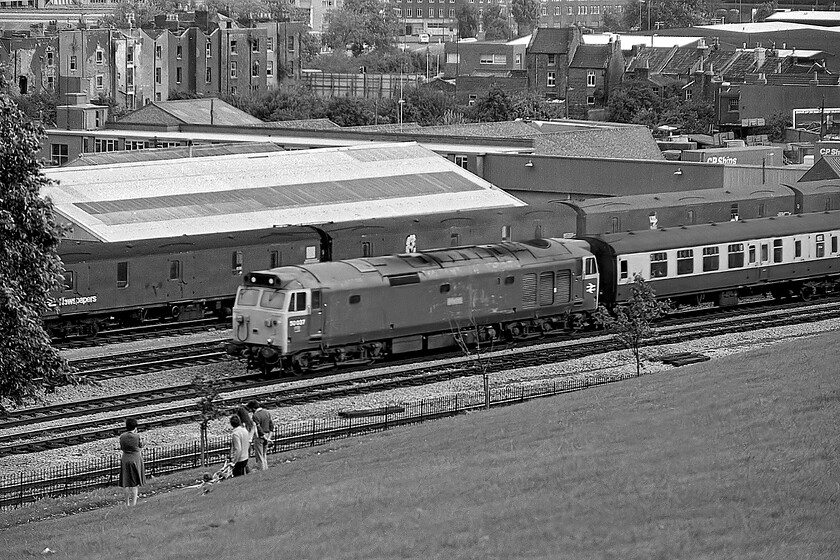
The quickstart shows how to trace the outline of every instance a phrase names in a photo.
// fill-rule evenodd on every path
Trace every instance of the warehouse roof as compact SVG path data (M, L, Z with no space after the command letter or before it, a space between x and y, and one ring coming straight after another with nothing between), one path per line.
M136 150L126 150L83 154L66 165L66 167L73 167L163 160L196 157L204 157L248 153L272 152L283 151L281 146L268 142L238 143L200 145Z
M243 125L257 125L263 122L259 119L219 99L213 98L201 98L181 100L152 102L118 119L119 123L134 123L166 125L195 124Z
M154 164L132 163L45 170L45 174L56 183L44 189L42 194L51 198L58 214L80 230L73 237L112 242L263 229L293 225L315 224L494 208L525 206L523 202L415 142L254 154L244 154L160 161Z

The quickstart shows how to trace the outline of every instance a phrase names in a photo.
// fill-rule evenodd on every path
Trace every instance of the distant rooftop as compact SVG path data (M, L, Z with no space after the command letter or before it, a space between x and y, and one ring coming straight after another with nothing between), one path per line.
M264 123L261 120L217 98L201 98L181 100L152 102L126 115L118 120L119 123L130 123L164 125L197 124L234 125L258 125Z

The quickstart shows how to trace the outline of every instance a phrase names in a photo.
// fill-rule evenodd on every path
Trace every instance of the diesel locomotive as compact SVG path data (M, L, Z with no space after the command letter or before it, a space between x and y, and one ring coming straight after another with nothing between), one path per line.
M636 273L650 283L658 297L681 302L711 301L723 306L734 305L746 294L769 293L777 297L809 297L816 292L837 290L840 283L840 212L820 213L669 228L568 239L554 238L453 248L276 268L245 274L232 312L232 339L227 348L229 354L246 359L250 368L298 372L330 368L343 364L369 362L388 355L453 346L465 332L482 340L530 338L557 329L570 329L586 322L587 316L601 304L616 305L627 299Z

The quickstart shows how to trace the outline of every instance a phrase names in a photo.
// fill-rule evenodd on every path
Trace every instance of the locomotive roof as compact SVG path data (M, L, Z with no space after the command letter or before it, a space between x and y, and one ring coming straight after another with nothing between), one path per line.
M578 201L563 201L568 205L587 215L620 211L637 210L645 210L666 207L680 207L706 203L736 201L747 199L772 198L786 196L793 196L793 192L789 187L782 185L746 185L728 189L717 188L713 189L699 189L695 190L610 197L594 198Z
M253 154L240 154L159 161L151 165L145 162L57 169L44 171L56 183L41 192L52 199L58 214L71 223L83 238L109 242L129 241L263 229L286 226L331 223L460 211L526 206L523 202L443 157L413 142Z
M487 266L505 270L517 268L523 265L548 260L575 259L590 255L587 244L579 240L541 239L528 242L510 242L497 244L448 248L412 253L283 267L251 273L245 276L246 283L252 283L251 278L257 278L257 283L264 285L270 280L284 288L313 288L332 285L354 283L360 286L370 284L381 284L384 279L408 279L422 276L464 266L472 266L477 270ZM498 268L500 263L508 263L507 267Z
M804 214L718 223L599 235L583 238L602 242L608 244L616 254L624 254L728 243L748 240L769 238L813 231L840 230L840 211Z

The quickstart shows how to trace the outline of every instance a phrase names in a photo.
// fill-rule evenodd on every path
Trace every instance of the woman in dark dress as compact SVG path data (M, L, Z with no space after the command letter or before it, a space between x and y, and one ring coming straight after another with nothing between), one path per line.
M137 420L133 418L126 418L126 431L120 437L119 441L122 452L119 485L124 488L127 506L133 506L137 503L139 487L145 484L145 473L141 450L143 443L137 431Z

